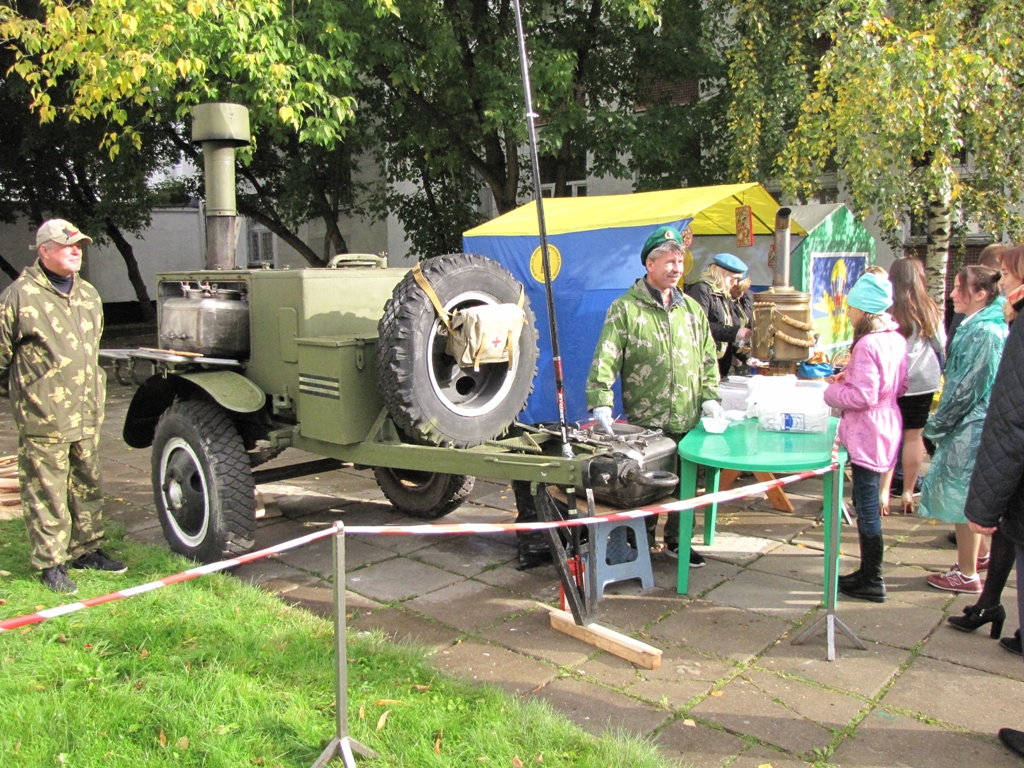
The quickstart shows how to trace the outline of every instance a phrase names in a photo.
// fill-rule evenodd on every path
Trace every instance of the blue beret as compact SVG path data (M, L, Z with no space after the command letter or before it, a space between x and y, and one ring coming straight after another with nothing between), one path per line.
M747 266L735 255L728 253L721 253L714 256L713 261L715 264L729 271L736 273L745 274L747 270Z

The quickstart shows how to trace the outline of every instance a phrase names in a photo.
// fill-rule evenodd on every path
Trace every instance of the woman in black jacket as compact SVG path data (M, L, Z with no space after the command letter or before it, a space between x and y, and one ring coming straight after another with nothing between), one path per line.
M957 629L971 631L991 622L992 626L991 636L995 638L1000 636L1006 613L1001 604L1001 595L1010 574L1016 556L1014 544L1000 530L996 530L992 536L987 576L983 590L976 604L965 607L963 616L948 617L948 622ZM1011 248L1003 248L998 257L1000 270L1002 274L1000 285L1006 300L1003 310L1007 321L1012 327L1018 314L1024 307L1024 247L1018 246ZM1014 638L1005 638L1002 642L1005 648L1021 653L1019 632Z
M718 352L719 371L722 378L728 375L738 342L748 341L751 336L751 329L735 311L732 288L746 276L746 265L734 254L722 253L716 255L697 282L687 287L684 292L699 304L707 317Z
M1015 546L1018 584L1017 598L1020 615L1024 618L1024 322L1013 322L991 393L991 397L965 507L965 514L973 531L977 533L993 533L997 530ZM1004 727L999 732L999 739L1017 754L1024 756L1024 732ZM1024 305L1019 296L1007 296L1010 302L1017 298L1017 305Z

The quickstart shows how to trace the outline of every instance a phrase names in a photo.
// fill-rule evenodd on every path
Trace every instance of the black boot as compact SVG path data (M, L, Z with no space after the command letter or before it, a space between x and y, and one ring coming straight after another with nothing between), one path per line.
M858 583L845 587L841 583L839 588L840 592L847 596L879 603L885 602L886 594L882 572L882 562L884 550L883 536L880 534L876 536L860 536L861 558L862 562L861 571L861 577Z
M863 564L858 569L848 574L838 576L838 584L840 589L844 589L854 588L859 585L863 577Z
M864 577L864 538L858 531L861 560L860 566L854 571L848 574L838 576L838 584L840 590L858 588Z
M1024 732L1007 728L1001 728L998 733L998 737L1002 743L1019 756L1024 757Z
M991 622L990 638L996 639L1000 637L1006 617L1005 610L1002 605L986 608L976 604L963 608L963 616L951 616L947 618L948 623L961 631L971 632Z

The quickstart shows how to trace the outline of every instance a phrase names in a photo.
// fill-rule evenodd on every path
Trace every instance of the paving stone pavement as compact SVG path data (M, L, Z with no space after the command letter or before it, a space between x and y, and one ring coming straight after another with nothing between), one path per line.
M868 645L862 652L838 635L836 662L826 662L824 633L797 647L788 641L820 615L822 567L821 482L810 479L789 487L797 512L776 513L762 495L720 508L716 546L703 547L709 566L691 572L691 596L675 594L676 562L659 553L652 556L655 588L643 591L637 581L610 585L599 605L599 622L663 649L662 667L648 671L550 628L544 605L558 605L558 586L553 566L516 571L514 535L412 536L349 536L346 548L349 625L354 631L381 630L396 641L423 645L440 671L499 686L514 696L541 699L589 732L617 729L649 738L676 764L704 768L791 768L805 766L958 768L1020 766L1022 762L1000 744L994 735L999 726L1024 727L1024 665L983 632L957 633L944 622L974 599L930 589L923 580L928 571L947 568L957 556L942 527L915 517L886 517L886 571L891 600L881 605L840 599L837 613ZM342 519L348 525L410 524L383 500L370 472L349 468L259 487L269 514L258 523L257 547L292 539ZM119 434L133 389L118 386L111 375L102 445L107 519L122 524L130 538L163 545L150 487L150 451L127 448ZM332 609L330 542L320 541L302 549L236 568L235 576L327 617ZM513 522L515 504L509 486L481 479L467 502L443 522ZM5 402L0 417L0 455L15 452L16 438ZM844 525L843 570L856 564L856 531ZM1012 585L1002 601L1010 614L1004 635L1018 626ZM282 465L309 458L289 450L273 463Z

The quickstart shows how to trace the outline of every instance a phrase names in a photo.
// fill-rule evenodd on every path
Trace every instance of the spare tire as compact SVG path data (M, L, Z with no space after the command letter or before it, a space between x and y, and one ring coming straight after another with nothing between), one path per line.
M523 409L533 385L538 355L536 322L527 300L524 305L526 320L511 369L506 363L483 364L478 372L461 366L445 352L444 326L429 299L410 273L397 285L378 325L377 358L377 380L391 418L408 437L420 443L464 448L478 445L502 433ZM475 254L450 254L422 261L421 270L447 312L479 305L518 302L523 288L510 272L493 260Z

